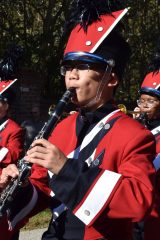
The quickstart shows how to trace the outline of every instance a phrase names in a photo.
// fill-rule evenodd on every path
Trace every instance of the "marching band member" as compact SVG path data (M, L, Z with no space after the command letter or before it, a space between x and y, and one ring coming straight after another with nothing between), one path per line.
M12 163L16 163L19 158L22 157L23 151L23 131L21 127L14 121L10 118L9 119L8 113L10 105L13 100L13 91L11 90L12 86L16 81L16 78L15 80L1 81L0 84L0 172L1 174L3 168ZM8 224L6 218L3 218L0 222L0 230L1 234L0 236L0 240L9 240L10 238L13 234L13 232L8 231ZM13 237L12 240L15 240L18 239Z
M71 22L74 25L66 47L61 66L61 73L65 78L66 88L75 88L75 94L71 101L79 107L79 111L66 118L57 125L48 140L40 139L34 141L31 148L27 153L25 160L31 163L42 166L49 171L50 182L49 186L52 190L52 198L53 218L47 233L43 237L43 239L56 239L81 240L106 239L115 240L119 239L128 240L132 238L132 222L142 220L147 214L152 205L154 189L153 187L155 172L152 162L155 156L155 143L153 135L144 126L120 111L114 102L114 94L121 79L130 54L130 47L120 33L119 22L128 10L119 8L119 2L102 1L84 1L76 1L73 9L77 10ZM32 206L38 208L40 199L39 192L35 186L36 181L32 182L32 174L24 197L30 194L30 199L35 200ZM19 176L18 170L15 165L11 165L2 171L2 177L6 175L13 177ZM12 212L10 222L15 220ZM14 207L11 211L18 210Z
M10 108L11 103L13 100L14 94L12 89L12 85L16 82L16 78L15 80L1 81L0 84L0 173L2 172L3 168L12 163L17 163L17 160L21 158L23 154L23 146L24 148L23 141L23 131L21 127L14 121L8 116L9 106ZM16 238L11 236L14 234L9 231L8 230L8 224L6 218L2 218L0 221L0 240L9 239L11 238L13 240L18 239ZM4 179L5 181L5 176Z
M11 163L16 163L17 159L21 156L22 156L23 150L23 132L21 127L14 121L8 116L8 113L10 105L13 100L13 93L11 89L13 83L14 84L16 80L15 78L15 80L1 81L0 82L0 148L0 172L2 172L2 169Z
M155 56L149 68L150 70L148 74L145 77L142 83L139 91L140 95L139 99L137 101L138 106L135 110L146 114L146 126L152 133L155 137L156 143L156 151L157 155L153 162L156 170L156 195L155 199L151 213L144 222L144 228L141 222L136 225L135 230L138 234L143 235L145 240L152 240L150 239L158 240L160 237L159 229L160 219L160 190L159 192L160 184L160 45L158 45L156 51ZM138 237L134 239L139 239Z
M15 69L17 66L17 62L21 48L18 46L14 46L7 50L8 53L0 64L0 121L0 175L4 168L8 165L12 163L16 164L18 159L19 159L23 156L24 140L24 134L22 128L13 120L9 116L9 112L11 105L15 99L16 95L16 87L17 79L14 79ZM8 224L7 220L4 216L0 221L0 240L18 240L19 231L14 231L12 232L8 230ZM7 179L4 175L4 181ZM1 190L1 184L0 187Z

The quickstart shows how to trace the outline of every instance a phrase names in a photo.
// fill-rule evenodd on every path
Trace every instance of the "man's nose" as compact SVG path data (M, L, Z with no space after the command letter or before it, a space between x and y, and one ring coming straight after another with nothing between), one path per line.
M140 105L143 106L141 107L148 106L148 101L144 100L146 101L142 100L144 101L140 101Z
M79 78L79 74L78 69L74 67L74 68L70 70L69 77L70 79L75 78L73 79L78 78Z

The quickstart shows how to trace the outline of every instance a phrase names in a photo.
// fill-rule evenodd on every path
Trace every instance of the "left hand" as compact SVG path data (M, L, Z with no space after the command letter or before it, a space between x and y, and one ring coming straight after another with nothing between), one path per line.
M25 156L25 160L31 163L34 163L39 165L51 171L53 173L57 175L67 161L67 158L62 151L59 150L56 146L52 144L48 141L44 139L37 139L39 140L35 140L32 144L32 148L31 149L27 151L27 155Z
M6 187L6 184L7 186L10 182L11 178L17 178L19 174L19 172L17 166L14 164L9 164L8 166L2 169L2 172L0 176L0 188L2 188L2 189Z

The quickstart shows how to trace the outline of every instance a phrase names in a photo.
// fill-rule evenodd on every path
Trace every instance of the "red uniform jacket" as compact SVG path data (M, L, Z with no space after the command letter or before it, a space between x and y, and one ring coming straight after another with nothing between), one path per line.
M150 240L154 239L155 240L159 240L160 238L160 228L159 230L160 222L160 126L158 126L151 131L155 137L156 141L156 151L157 155L155 159L154 160L154 164L156 171L156 183L155 187L156 191L155 199L152 210L149 216L146 218L144 226L144 239L146 240Z
M15 163L22 157L23 149L23 131L21 127L11 119L7 119L4 123L0 125L0 171L2 171L2 168L6 166L11 163Z
M138 221L144 218L150 209L153 201L153 183L155 179L155 170L152 163L155 155L155 141L153 135L139 123L117 110L104 117L91 129L90 128L82 142L80 139L80 132L77 131L78 119L79 114L77 113L65 119L57 125L49 140L63 151L68 156L68 161L57 176L50 173L50 186L53 191L50 195L62 202L66 207L60 216L64 216L67 221L63 221L65 231L63 237L66 239L79 239L92 240L104 237L105 239L114 240L120 239L127 240L131 239L131 227L133 221ZM36 202L40 200L38 191L33 190L33 195ZM41 183L37 181L37 185L41 190ZM32 204L38 208L39 204ZM32 183L35 185L36 180Z
M155 155L155 146L153 137L150 132L138 123L121 112L112 114L101 121L90 131L81 144L80 150L76 148L77 143L76 128L76 120L78 113L65 120L56 128L50 139L50 141L60 148L69 158L69 160L58 176L53 176L50 184L56 197L64 203L73 212L75 216L83 222L85 226L83 238L89 240L97 239L103 237L110 239L130 239L129 227L131 226L131 221L136 221L143 218L152 204L154 172L152 161ZM94 150L92 149L95 138L98 138L99 129L106 129L110 127L107 123L112 119L121 116L106 134L101 138ZM84 165L87 161L88 169L86 170ZM92 151L86 146L91 145ZM85 149L84 153L81 152Z
M23 149L23 131L22 129L17 123L10 119L5 119L3 123L0 126L0 175L2 170L2 169L11 163L15 163L22 157ZM4 218L0 220L0 232L1 232L0 236L0 240L9 240L13 233L9 231L8 230L8 224L6 220L6 218Z

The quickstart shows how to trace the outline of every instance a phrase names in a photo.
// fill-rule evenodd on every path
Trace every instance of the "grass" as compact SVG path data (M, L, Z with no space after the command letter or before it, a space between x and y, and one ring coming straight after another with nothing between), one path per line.
M41 212L30 219L28 223L24 226L22 230L32 230L38 228L43 228L48 227L51 217L51 213L50 209L48 209L46 210Z

